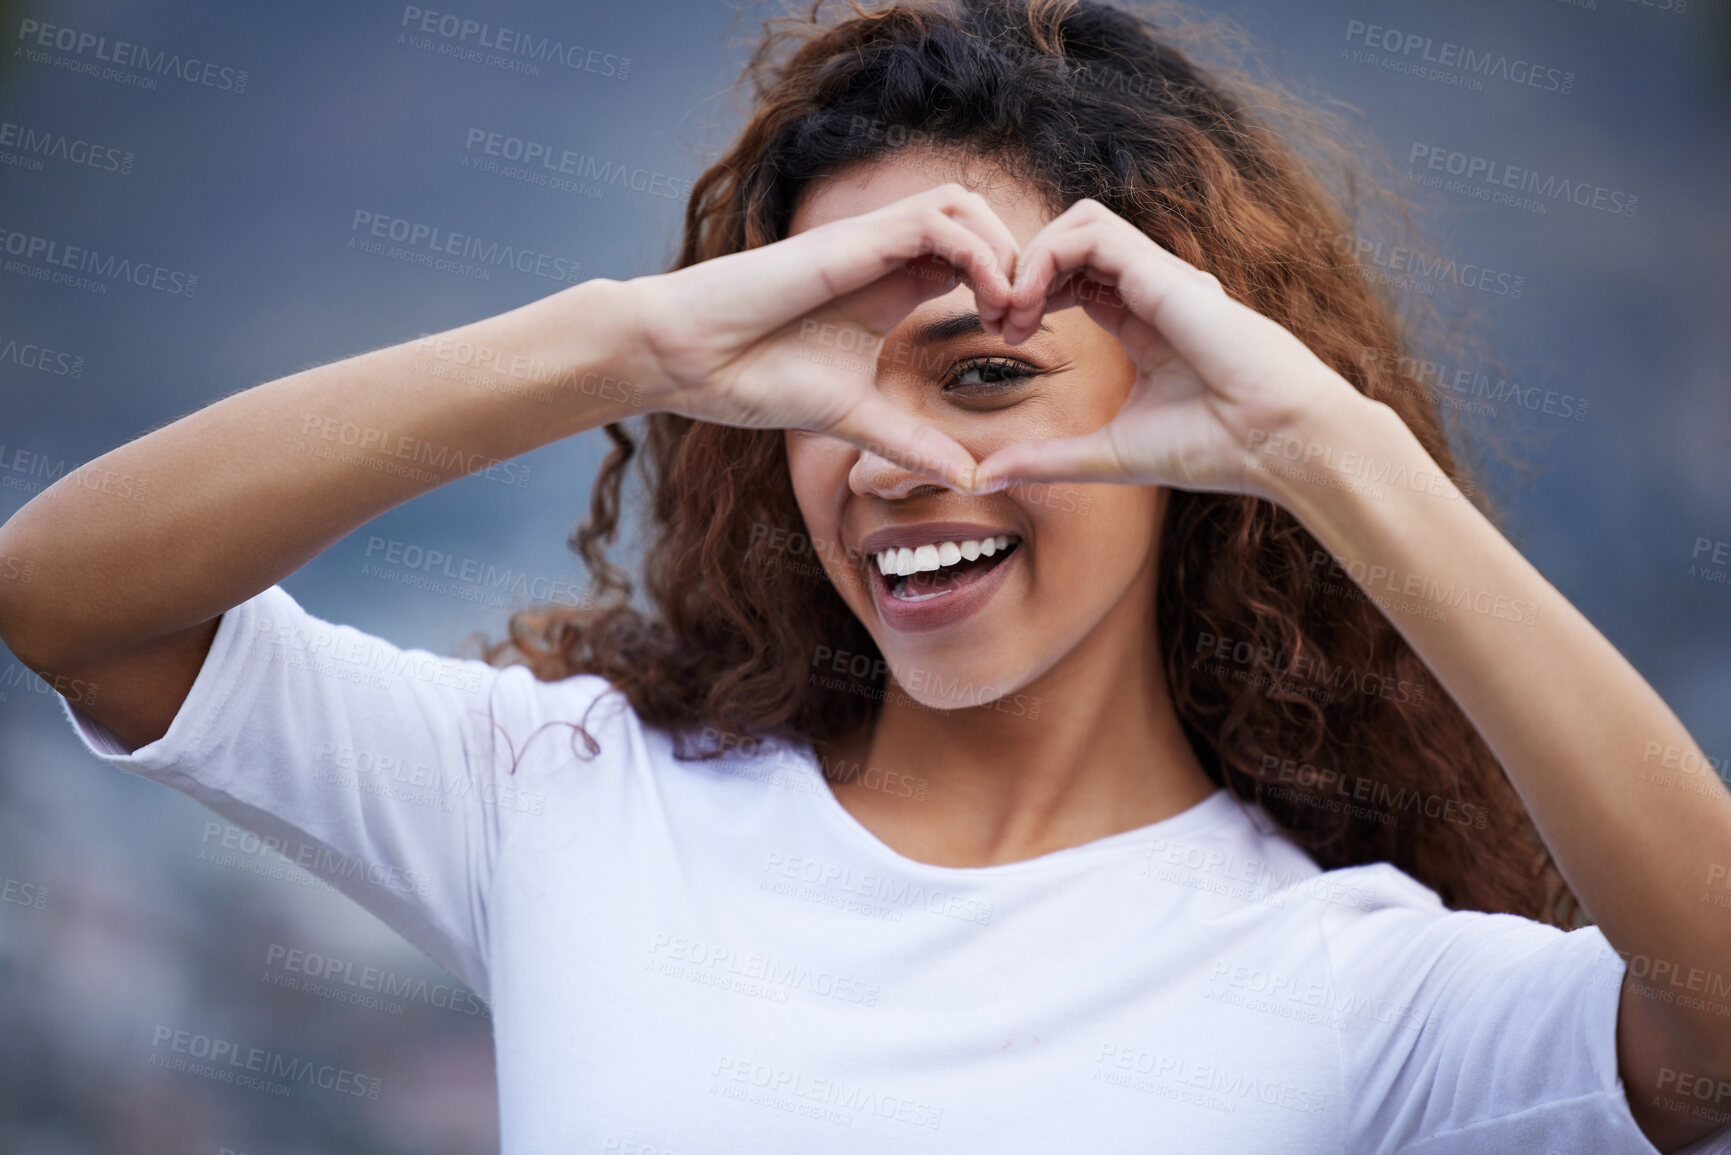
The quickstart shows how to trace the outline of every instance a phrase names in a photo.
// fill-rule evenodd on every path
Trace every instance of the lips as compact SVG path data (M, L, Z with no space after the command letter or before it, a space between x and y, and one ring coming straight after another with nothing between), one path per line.
M1022 551L1022 535L975 524L929 523L881 530L867 537L861 545L871 559L870 583L880 618L891 628L905 632L923 632L955 624L982 608L1018 561Z

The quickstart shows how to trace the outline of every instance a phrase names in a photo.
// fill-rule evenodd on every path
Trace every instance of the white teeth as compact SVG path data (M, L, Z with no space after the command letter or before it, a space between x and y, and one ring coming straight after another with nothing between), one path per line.
M973 561L983 556L990 557L1008 548L1013 538L1006 533L969 541L949 541L913 547L890 548L877 553L876 560L880 571L887 576L905 576L919 572L928 572L967 561Z

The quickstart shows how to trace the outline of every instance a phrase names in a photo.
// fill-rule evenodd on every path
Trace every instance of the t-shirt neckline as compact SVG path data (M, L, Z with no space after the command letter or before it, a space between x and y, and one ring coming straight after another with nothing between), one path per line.
M891 847L855 817L836 796L810 744L798 744L793 747L806 771L816 778L816 805L855 841L863 844L874 854L907 871L947 877L982 879L1054 867L1084 855L1140 845L1152 838L1168 839L1180 835L1193 835L1234 816L1243 817L1242 808L1230 792L1218 786L1204 799L1181 811L1145 825L1017 861L979 866L956 867L924 862L909 857Z

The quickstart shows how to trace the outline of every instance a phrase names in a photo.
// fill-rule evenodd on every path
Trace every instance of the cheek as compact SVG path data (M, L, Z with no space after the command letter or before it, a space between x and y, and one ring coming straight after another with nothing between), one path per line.
M798 431L786 431L785 440L790 480L796 501L810 534L819 539L835 540L849 490L848 477L853 452L849 445L836 439Z
M1158 491L1150 487L1097 484L1031 488L1021 501L1034 527L1036 544L1035 593L1044 600L1049 596L1079 610L1091 607L1102 612L1117 599L1149 559L1156 542L1161 507Z

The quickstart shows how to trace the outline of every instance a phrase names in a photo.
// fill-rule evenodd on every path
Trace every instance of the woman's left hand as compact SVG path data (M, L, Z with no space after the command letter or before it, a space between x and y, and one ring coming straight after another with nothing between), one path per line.
M1045 226L1026 247L1019 261L1002 335L1014 345L1030 336L1045 313L1077 305L1117 338L1137 368L1137 377L1119 413L1103 427L1086 435L1054 440L1012 443L982 462L973 492L994 492L1022 482L1111 482L1250 494L1273 499L1272 475L1257 468L1256 448L1288 434L1300 417L1313 416L1318 408L1363 397L1283 326L1229 297L1217 279L1166 250L1133 225L1094 200L1082 200Z

